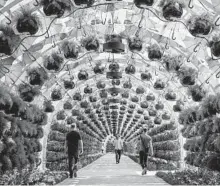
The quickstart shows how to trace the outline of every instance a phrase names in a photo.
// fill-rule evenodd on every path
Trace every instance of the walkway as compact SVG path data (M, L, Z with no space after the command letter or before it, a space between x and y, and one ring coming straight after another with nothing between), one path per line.
M60 183L59 185L73 185L86 186L90 185L90 186L94 185L99 186L128 186L130 185L141 186L152 185L150 186L157 185L169 185L159 178L153 175L152 176L152 172L148 172L148 175L142 176L140 166L132 160L126 156L121 155L123 156L122 157L120 164L116 164L115 162L115 158L114 154L107 154L102 157L91 164L78 171L78 177L76 178L69 179L71 178L69 178Z

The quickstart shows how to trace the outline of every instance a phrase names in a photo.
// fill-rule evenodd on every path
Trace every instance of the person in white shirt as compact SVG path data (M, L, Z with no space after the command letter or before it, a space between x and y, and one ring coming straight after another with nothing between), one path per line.
M120 137L120 135L116 135L116 138L114 142L115 149L116 159L116 164L118 164L120 162L122 150L123 148L123 142Z

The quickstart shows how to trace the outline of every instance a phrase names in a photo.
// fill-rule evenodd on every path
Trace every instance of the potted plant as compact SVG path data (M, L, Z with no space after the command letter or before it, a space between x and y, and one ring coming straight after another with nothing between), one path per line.
M110 72L107 72L107 78L113 79L117 79L122 78L122 73L119 71L120 67L118 63L114 62L110 64L109 67Z
M77 46L77 44L73 42L68 41L64 41L66 42L63 42L61 46L61 50L63 51L64 55L65 58L68 59L76 59L78 57L79 51L79 46Z
M197 16L192 16L188 21L187 23L189 32L194 36L208 35L210 33L213 26L209 15L208 14L205 14Z
M155 83L154 84L154 88L158 90L161 90L165 88L165 83L166 82L162 81L162 79L157 79Z
M128 40L128 44L130 51L141 51L142 49L142 43L143 43L141 39L138 37L129 37Z
M27 9L23 8L18 12L21 13L17 15L16 19L16 28L19 33L24 33L26 32L30 34L31 35L33 35L37 33L39 29L40 23L40 21L37 15L32 13L31 9Z
M13 104L13 101L11 96L8 91L7 91L5 87L2 86L0 90L0 110L10 110Z
M8 26L1 24L0 27L0 53L7 55L11 55L14 50L18 45L18 44L20 41L20 40L19 36L16 35L11 27L7 25Z
M130 103L129 108L134 110L136 107L136 105L135 104L131 104Z
M64 85L65 89L71 89L75 88L75 84L73 80L73 78L69 78L71 79L67 79L63 80Z
M218 33L216 34L214 34L208 44L209 48L210 47L212 55L216 57L220 57L220 34Z
M88 80L88 74L86 70L80 70L80 72L78 74L78 79L81 80Z
M217 112L219 112L218 101L219 103L219 97L218 97L214 95L210 95L204 99L202 103L202 111L204 116L207 117L214 115L216 115Z
M84 88L84 93L87 94L91 94L93 92L92 88L88 85Z
M97 97L91 96L89 98L90 102L95 103L93 102L97 102Z
M165 111L162 115L162 119L165 120L169 120L170 118L170 114L169 116L168 112Z
M93 69L94 73L97 74L103 74L105 69L105 67L100 64L102 63L96 63L95 67Z
M188 90L188 92L192 97L193 101L198 102L203 101L201 100L205 97L206 93L206 92L201 86L197 85L193 85L195 86L190 86Z
M103 51L106 52L116 53L120 53L124 52L125 48L124 44L122 42L122 37L119 35L114 34L112 35L106 35L105 37L106 43L103 44Z
M166 100L175 101L176 99L176 93L172 90L169 89L167 93L165 94L165 98Z
M73 100L81 101L82 99L82 97L80 93L78 92L76 92L73 96Z
M64 120L66 118L65 111L63 110L59 111L57 113L57 120Z
M173 107L174 112L181 112L183 110L184 106L184 102L180 100L176 100L178 101L176 103Z
M146 115L144 116L144 120L150 120L150 117Z
M137 113L142 115L144 112L144 110L140 109L139 110L138 108Z
M62 17L66 10L67 11L71 10L71 1L67 0L64 1L60 0L41 0L40 3L43 7L43 10L46 16L50 16L55 15L58 17Z
M98 89L104 89L106 85L103 81L99 80L101 81L98 81L96 85Z
M112 80L112 84L113 86L118 85L116 86L120 85L120 80L118 79L114 79Z
M107 98L108 96L108 94L106 90L101 90L99 94L100 97L103 98Z
M89 104L87 101L82 101L80 104L81 108L88 108Z
M162 57L162 52L160 47L159 44L155 43L151 45L147 48L148 50L148 58L153 61L158 60L160 60Z
M148 102L146 101L142 101L140 104L141 108L145 109L148 108Z
M178 76L180 79L181 84L184 86L194 85L195 83L195 81L198 76L198 72L194 69L190 67L181 67L179 71L178 72Z
M136 89L136 93L139 94L144 94L145 92L145 91L144 87L140 86L139 85Z
M70 101L66 101L63 106L63 109L67 110L71 110L73 107L73 106Z
M63 60L62 56L55 52L54 51L51 55L47 56L44 57L43 62L45 68L49 70L53 70L57 72L58 71L60 70L61 66L64 61L64 58Z
M51 97L53 101L57 101L62 99L62 96L61 89L54 89L51 94Z
M146 98L148 102L149 101L154 101L155 99L155 97L153 93L149 93Z
M129 98L129 93L125 91L121 94L122 98Z
M164 103L163 105L162 101L158 101L155 105L155 108L158 110L163 110L164 108Z
M134 0L134 4L139 8L143 8L147 6L152 6L154 2L154 0Z
M132 96L134 97L131 97L131 101L134 102L138 102L139 100L140 99L136 96Z
M99 47L99 43L98 39L94 36L88 36L88 37L83 39L82 42L82 46L86 48L86 50L91 51L92 50L97 51Z
M130 80L128 81L127 81L123 84L123 88L127 89L131 89L132 88L132 84Z
M44 112L53 112L54 110L54 106L53 106L51 101L49 100L45 100L43 104L44 106Z
M135 66L131 64L129 64L125 69L125 73L128 74L135 74L136 70Z
M183 1L179 0L164 0L160 2L159 6L163 7L162 8L162 12L165 19L169 21L173 21L177 19L182 17L183 11L184 6Z
M20 96L22 100L29 102L32 102L33 101L35 96L39 95L40 93L39 89L35 87L33 87L30 85L26 83L23 83L18 86L18 91Z
M48 75L46 71L44 71L46 70L42 68L38 68L34 67L36 68L28 69L27 72L29 79L29 83L32 85L39 85L39 86L43 85L46 80L48 79Z
M157 125L162 123L162 119L158 116L156 116L154 120L154 124L158 124Z

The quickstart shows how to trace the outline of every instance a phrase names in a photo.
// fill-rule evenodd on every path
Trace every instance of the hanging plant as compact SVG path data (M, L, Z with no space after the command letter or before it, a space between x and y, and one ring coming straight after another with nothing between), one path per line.
M73 106L70 101L66 101L63 106L63 109L67 110L71 110L73 107Z
M107 91L105 90L101 90L99 94L101 98L107 98L108 96Z
M167 71L170 72L175 72L179 71L180 68L183 63L183 60L181 56L173 56L167 55L163 57L163 62L165 65Z
M63 1L64 0L41 0L40 3L43 7L43 10L46 16L50 16L55 15L58 17L62 17L66 10L67 11L71 10L71 1L67 0Z
M78 79L81 80L88 80L88 75L87 71L83 70L80 70L79 74L78 72Z
M162 119L158 116L156 118L155 116L154 123L155 124L161 124L162 123Z
M130 80L128 81L127 81L123 84L123 88L130 89L132 88L132 84Z
M161 1L159 6L163 7L162 10L164 18L169 21L173 21L177 19L182 17L184 5L182 2L183 1L177 0L163 0Z
M134 4L139 8L143 8L147 6L152 6L154 2L154 0L134 0Z
M103 74L105 69L105 67L100 64L102 63L96 63L95 67L93 69L94 73L97 74Z
M121 105L126 105L127 104L127 100L126 99L122 99L120 102Z
M121 94L122 98L129 98L129 93L128 92L124 92Z
M149 101L154 101L155 99L155 95L154 97L153 93L149 93L146 98L148 102Z
M101 81L98 81L96 85L98 89L104 89L106 85L103 81L99 80Z
M156 116L157 115L157 111L152 108L151 108L148 110L149 116Z
M134 104L130 104L129 107L131 109L135 109L136 107L136 105Z
M141 39L138 37L131 37L133 38L128 38L128 44L130 51L141 51L142 49L142 43L143 43Z
M155 43L153 44L148 47L148 58L153 61L158 60L160 60L162 57L162 52L160 47L159 44Z
M156 109L159 110L163 110L164 108L164 103L163 105L162 101L158 101L156 105L155 106Z
M7 90L6 92L6 88L2 86L1 85L0 94L0 110L10 110L13 104L13 101L11 96Z
M128 74L135 74L136 70L135 66L131 64L129 64L125 69L125 73Z
M65 89L71 89L75 88L75 84L73 80L73 78L69 78L71 79L66 79L63 81Z
M143 114L144 112L144 110L140 109L138 109L137 112L139 114Z
M202 109L203 115L207 117L209 116L216 115L217 111L219 114L219 97L220 97L218 93L218 96L212 95L210 95L203 100L202 105Z
M31 35L33 35L37 33L39 29L40 23L40 21L37 15L32 13L31 9L26 9L22 8L19 12L20 14L17 15L16 19L16 28L19 33L23 33L27 32Z
M176 93L172 90L168 90L168 91L165 96L165 99L171 101L175 101L176 99Z
M63 57L55 52L54 51L51 55L47 56L44 57L43 62L45 68L49 70L53 70L57 72L58 71L61 69L61 66L64 60Z
M148 120L147 121L151 119L149 116L145 115L144 118L144 120Z
M112 82L113 87L114 85L118 85L116 86L120 85L120 80L118 79L113 79Z
M138 86L136 90L136 93L139 94L144 94L145 92L145 91L144 87L140 86Z
M180 100L177 100L176 105L173 106L173 108L174 112L181 112L184 108L184 102Z
M88 36L88 37L83 39L82 42L82 46L86 48L86 50L91 51L92 50L97 51L99 47L99 43L98 39L94 36Z
M214 55L216 57L220 57L220 34L218 33L214 35L213 36L209 42L208 46L210 47L212 55Z
M20 96L22 100L29 102L32 102L33 101L35 96L39 95L40 93L39 89L35 87L33 87L30 85L26 83L23 83L18 86L18 91Z
M114 62L109 65L109 70L114 72L119 71L120 67L118 63Z
M165 120L170 120L170 115L166 112L165 111L162 115L162 119Z
M181 68L178 72L178 76L180 79L180 81L183 86L194 85L197 77L198 77L198 73L195 69L188 67L181 67Z
M86 4L88 8L89 7L92 6L94 2L94 0L74 0L74 2L77 6L84 5ZM97 21L96 19L96 24L98 24Z
M162 81L162 79L157 79L155 83L154 84L154 88L157 90L163 90L165 87L165 83L166 82Z
M97 102L97 97L91 96L89 98L90 102Z
M88 108L89 104L87 101L82 101L80 104L81 108Z
M11 55L15 48L16 47L17 47L20 40L19 36L17 36L14 32L12 28L7 25L2 25L1 23L0 28L0 53L7 55Z
M91 87L88 85L84 88L84 93L87 94L91 94L93 92Z
M141 108L145 109L148 108L148 102L146 101L142 101L140 104Z
M105 37L106 43L103 44L103 51L106 52L116 53L120 53L124 52L125 48L124 44L122 42L122 37L120 35L114 34L112 35L106 35Z
M80 110L77 109L73 109L72 112L72 116L79 116L80 114Z
M73 95L73 100L81 101L82 99L82 97L80 93L78 92Z
M144 80L149 81L153 78L152 77L151 73L146 71L147 72L141 73L141 80Z
M210 19L209 15L205 14L199 16L195 16L195 15L191 17L188 21L188 24L187 22L189 32L194 36L203 35L208 35L210 33L213 26Z
M139 100L140 99L136 96L132 96L134 97L131 97L131 101L134 102L138 102Z
M48 80L48 75L46 71L44 70L46 69L40 68L35 68L37 67L30 69L27 70L27 73L29 77L29 83L32 85L39 85L39 86L43 85L46 80Z
M54 111L54 106L52 105L52 101L48 100L49 101L45 100L43 104L44 106L44 112L49 112L47 113L52 112Z
M69 116L68 118L67 116L66 123L69 125L75 123L75 119L71 116Z
M188 92L192 97L193 101L198 102L202 101L202 100L205 96L206 95L206 91L201 87L198 85L193 85L195 86L190 86L188 90Z
M65 112L66 111L62 110L57 112L57 117L56 115L57 119L58 120L64 120L66 117Z
M62 96L61 89L54 89L51 94L51 98L53 101L57 101L62 99Z
M68 41L64 41L61 46L61 50L63 51L64 55L65 58L68 59L74 59L78 58L79 50L79 46L77 46L77 44L73 42Z

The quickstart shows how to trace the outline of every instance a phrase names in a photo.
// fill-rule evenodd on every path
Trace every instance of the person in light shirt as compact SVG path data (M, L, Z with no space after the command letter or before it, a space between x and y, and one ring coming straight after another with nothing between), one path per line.
M122 139L121 139L119 134L115 136L117 137L116 138L114 142L115 149L116 159L116 164L120 163L121 155L123 148L123 143Z

